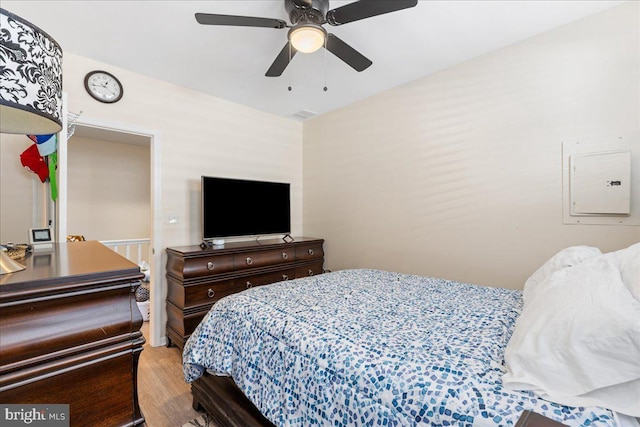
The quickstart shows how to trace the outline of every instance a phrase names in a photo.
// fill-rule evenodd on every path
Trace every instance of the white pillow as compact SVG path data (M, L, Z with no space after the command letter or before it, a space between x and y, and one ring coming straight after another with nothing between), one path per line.
M529 299L536 290L536 287L551 276L555 272L567 267L571 267L579 264L587 260L600 256L602 253L598 248L586 246L573 246L563 249L557 253L547 261L531 275L525 283L524 288L524 297L525 303Z
M640 243L637 243L627 248L611 253L615 259L622 278L622 281L637 301L640 301Z
M609 256L601 256L586 261L574 267L557 271L537 286L537 290L526 304L518 320L505 352L506 374L502 377L505 387L517 390L531 390L543 398L558 403L573 406L601 406L632 416L640 416L640 302L630 297L619 272Z

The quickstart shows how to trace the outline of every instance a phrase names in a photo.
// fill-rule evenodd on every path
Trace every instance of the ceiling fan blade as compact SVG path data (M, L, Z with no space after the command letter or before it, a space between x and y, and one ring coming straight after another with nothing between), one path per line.
M196 13L195 17L198 23L205 25L214 25L237 26L253 27L276 28L285 28L287 25L285 21L278 19L229 15L212 14L202 13Z
M289 42L287 42L274 61L264 76L271 77L277 77L281 75L288 65L290 61L295 55L297 51Z
M328 11L326 17L327 22L331 25L335 26L344 24L379 15L397 11L404 9L413 7L417 5L417 0L360 0Z
M326 45L326 49L332 53L357 71L360 72L372 65L372 61L371 61L356 50L333 34L329 33L327 37Z

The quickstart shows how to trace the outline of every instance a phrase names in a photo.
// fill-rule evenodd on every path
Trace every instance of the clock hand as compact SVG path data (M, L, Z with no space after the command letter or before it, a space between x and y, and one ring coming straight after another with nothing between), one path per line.
M112 95L116 95L115 94L112 90L108 88L106 84L102 84L101 82L100 86L104 88L106 90Z

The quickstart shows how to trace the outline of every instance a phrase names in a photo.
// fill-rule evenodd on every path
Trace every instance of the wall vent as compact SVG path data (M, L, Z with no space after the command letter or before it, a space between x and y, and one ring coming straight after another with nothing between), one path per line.
M315 117L319 114L316 113L308 110L303 109L291 114L290 117L302 121Z

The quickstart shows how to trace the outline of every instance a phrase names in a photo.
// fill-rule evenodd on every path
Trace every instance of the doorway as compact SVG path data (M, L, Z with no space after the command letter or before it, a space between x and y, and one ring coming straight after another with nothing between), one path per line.
M134 127L129 125L111 123L95 120L81 116L73 124L73 137L91 138L102 141L109 141L124 144L144 145L148 146L149 176L149 231L148 260L150 276L149 336L151 346L165 345L166 341L162 320L163 316L163 305L161 299L162 274L161 261L161 226L159 210L160 202L160 137L158 132ZM60 134L58 153L58 177L59 197L56 206L56 229L59 241L64 241L69 234L75 231L69 228L69 201L68 197L69 181L69 175L68 162L69 150L67 138L69 131L65 117L63 130Z

